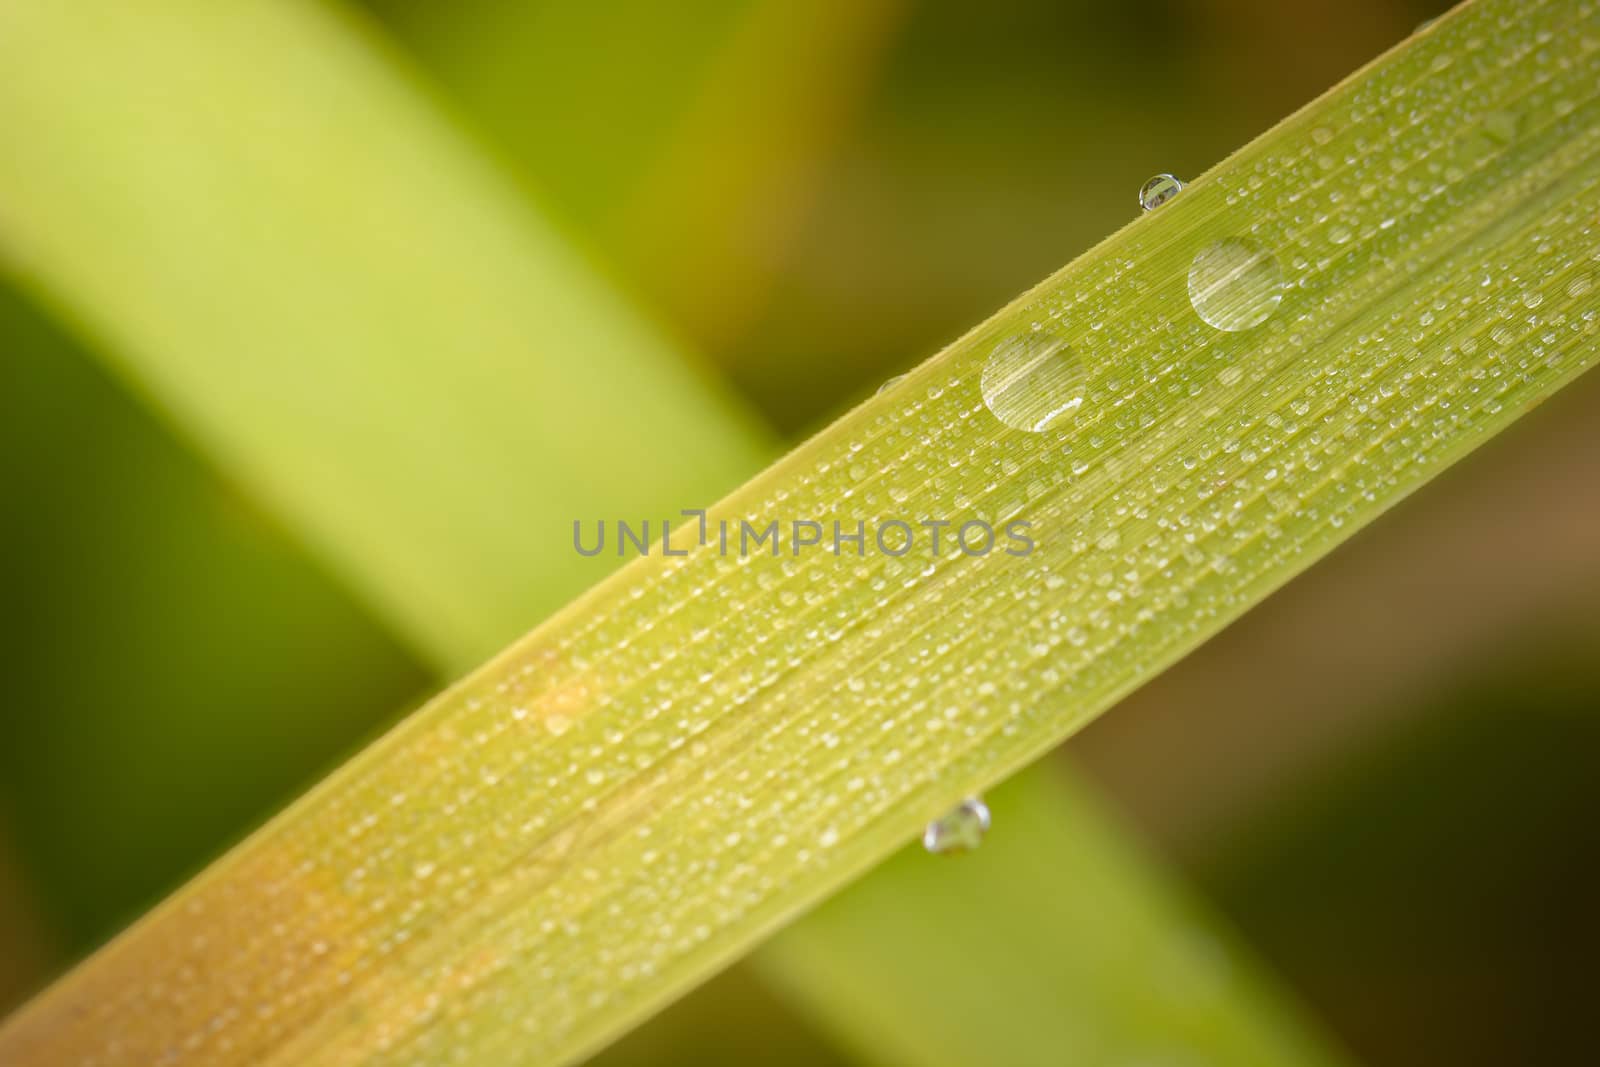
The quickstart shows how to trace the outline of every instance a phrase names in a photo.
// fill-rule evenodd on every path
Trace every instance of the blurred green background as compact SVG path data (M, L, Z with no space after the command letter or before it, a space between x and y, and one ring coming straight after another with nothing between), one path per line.
M1137 186L1158 170L1191 177L1405 36L1441 5L1383 0L965 4L887 0L698 0L689 4L376 0L354 14L420 74L571 244L707 372L726 380L781 440L802 437L1133 216ZM1582 381L1078 737L1060 755L1100 782L1132 825L1194 881L1359 1060L1375 1064L1546 1062L1582 1053L1593 1005L1588 962L1600 956L1600 618L1600 383ZM432 690L439 680L341 579L105 365L91 336L10 280L0 291L0 580L8 606L0 710L0 1007L11 1005L118 929ZM606 1055L612 1061L768 1062L780 1044L791 1062L846 1062L845 1053L755 985L732 976L699 991L742 1021L711 1034L664 1018Z

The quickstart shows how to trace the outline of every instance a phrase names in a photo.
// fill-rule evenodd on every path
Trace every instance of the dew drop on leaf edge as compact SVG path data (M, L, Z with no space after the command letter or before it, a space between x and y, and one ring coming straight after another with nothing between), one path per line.
M925 829L922 840L925 850L935 855L952 855L971 851L977 848L991 825L991 813L981 797L968 797L945 815L929 823Z
M1140 189L1138 197L1141 208L1146 212L1153 211L1175 198L1184 189L1184 183L1173 175L1168 173L1162 173L1149 178Z

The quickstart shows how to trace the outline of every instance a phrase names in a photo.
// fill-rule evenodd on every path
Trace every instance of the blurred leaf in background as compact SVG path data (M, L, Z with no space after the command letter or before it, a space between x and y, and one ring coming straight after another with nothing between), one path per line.
M52 325L11 291L1 291L0 495L8 502L0 547L7 601L5 670L0 673L0 811L52 940L76 955L137 915L181 877L288 797L382 719L426 692L430 678L270 521L200 462Z
M527 183L637 293L701 351L717 353L766 305L775 276L809 217L824 167L848 132L907 13L907 0L824 0L800 5L773 0L697 0L675 4L630 0L601 5L567 2L509 4L480 0L444 5L418 0L369 0L386 25L506 154Z

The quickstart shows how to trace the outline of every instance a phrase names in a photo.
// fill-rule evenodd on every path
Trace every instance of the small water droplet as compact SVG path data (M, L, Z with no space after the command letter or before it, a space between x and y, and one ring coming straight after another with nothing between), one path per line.
M1273 255L1252 241L1244 238L1227 238L1207 246L1193 258L1188 277L1188 290L1192 306L1203 320L1217 329L1232 332L1243 331L1259 325L1272 315L1281 302L1283 286L1281 268Z
M901 374L892 377L882 383L877 390L875 395L880 395L892 389L904 380L907 375Z
M956 854L977 849L991 824L991 813L980 797L970 797L965 799L947 814L927 825L923 837L924 848L931 854Z
M569 719L564 715L557 713L553 713L544 717L543 724L548 733L554 736L559 736L567 731L571 724Z
M1033 432L1041 432L1066 415L1076 410L1083 402L1085 377L1082 367L1064 340L1054 333L1040 330L1018 335L1002 341L994 348L981 374L980 388L985 404L1000 421L1013 428Z
M1144 212L1152 211L1173 199L1182 191L1184 184L1181 180L1170 174L1164 173L1152 177L1146 181L1139 191L1139 202Z

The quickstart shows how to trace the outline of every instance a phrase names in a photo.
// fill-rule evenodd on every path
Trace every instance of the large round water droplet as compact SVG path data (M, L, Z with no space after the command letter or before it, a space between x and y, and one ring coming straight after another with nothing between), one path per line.
M1272 315L1281 302L1283 286L1281 269L1273 255L1252 241L1244 238L1227 238L1207 246L1194 257L1188 275L1188 291L1192 306L1203 320L1216 329L1233 332L1246 330L1259 325Z
M1176 197L1183 189L1183 182L1171 174L1162 173L1148 179L1139 191L1139 202L1144 211L1152 211Z
M970 851L978 847L991 824L990 812L983 800L977 797L969 797L944 816L928 824L923 835L923 845L928 852L935 854L954 854Z
M1041 432L1079 407L1084 399L1085 376L1082 367L1068 345L1059 335L1040 329L1002 340L993 350L981 374L980 389L985 404L1000 421L1013 428L1033 432Z

